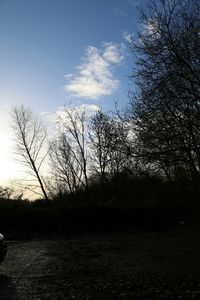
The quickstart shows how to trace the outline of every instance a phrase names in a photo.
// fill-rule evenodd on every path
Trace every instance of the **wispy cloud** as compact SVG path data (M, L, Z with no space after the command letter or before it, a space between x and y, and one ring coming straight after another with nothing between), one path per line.
M124 11L126 10L124 10L120 7L115 7L114 10L115 13L124 17L128 16L126 15L128 14Z
M130 6L134 7L138 6L139 2L139 0L130 0L128 1L129 5L132 5Z
M71 113L83 113L83 112L88 116L86 117L90 117L96 114L97 111L101 110L100 107L94 104L81 104L83 105L79 105L71 106L73 105L67 106L62 106L57 109L55 113L56 117L61 116L66 112L64 111L69 111Z
M123 39L126 40L124 41L128 43L128 44L132 42L133 38L133 33L127 32L123 32Z
M57 124L58 127L60 131L64 130L65 132L65 126L63 126L63 122L69 127L73 129L74 123L74 122L81 133L83 129L82 124L83 121L84 125L84 130L89 130L89 122L91 118L92 117L99 111L101 110L97 105L93 104L81 104L83 105L73 106L67 106L59 107L55 114L56 114Z
M57 127L59 118L65 119L66 115L66 113L64 112L68 111L73 114L80 114L84 112L85 115L87 119L88 119L93 116L98 112L96 111L100 111L101 109L100 107L94 104L83 104L79 105L72 105L56 107L54 111L44 111L40 113L41 118L44 120L45 124L47 127L50 135L54 136L56 132ZM1 131L0 134L1 136Z
M103 96L111 95L117 88L119 84L119 80L115 79L113 75L113 67L117 66L123 60L123 56L121 53L120 47L116 44L110 42L108 43L104 43L102 49L90 46L86 49L85 55L82 59L81 64L77 67L77 71L74 75L70 74L65 75L65 79L68 81L64 88L65 92L73 96L82 98L91 99L98 99Z

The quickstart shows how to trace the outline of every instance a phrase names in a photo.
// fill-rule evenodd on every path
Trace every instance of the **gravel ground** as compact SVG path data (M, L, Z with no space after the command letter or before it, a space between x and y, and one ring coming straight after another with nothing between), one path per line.
M160 233L130 233L110 234L99 236L87 236L71 239L61 237L49 238L35 238L24 240L16 240L8 241L8 255L0 267L0 299L5 300L9 299L28 300L50 299L54 300L61 299L173 299L200 299L200 240L198 231L181 228L177 230Z

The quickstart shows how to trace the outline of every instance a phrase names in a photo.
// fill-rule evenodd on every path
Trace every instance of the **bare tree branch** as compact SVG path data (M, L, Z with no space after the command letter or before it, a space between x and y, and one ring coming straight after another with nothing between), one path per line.
M18 161L26 166L31 171L31 175L34 175L38 182L43 195L46 200L49 200L47 193L44 186L44 183L40 174L40 170L41 166L45 159L48 153L43 153L44 149L43 148L47 137L46 130L42 124L41 121L34 117L31 111L23 106L13 108L12 116L14 125L13 127L14 131L16 137L15 140L17 151L18 157L19 155ZM35 193L39 193L36 190Z

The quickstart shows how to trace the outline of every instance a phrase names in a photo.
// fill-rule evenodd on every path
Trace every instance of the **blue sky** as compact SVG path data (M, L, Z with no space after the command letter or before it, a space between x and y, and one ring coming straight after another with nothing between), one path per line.
M137 5L144 5L147 0L13 0L0 0L0 119L0 137L2 145L0 152L0 166L11 164L8 173L15 171L9 150L11 146L10 135L10 118L9 111L12 106L21 104L28 105L33 110L39 113L46 112L53 113L65 103L69 102L79 105L85 104L98 106L108 110L112 108L117 99L123 106L128 100L127 94L130 87L130 82L128 78L131 72L131 57L126 45L126 41L131 33L135 36L138 29L138 16ZM0 174L0 179L7 178L9 174Z

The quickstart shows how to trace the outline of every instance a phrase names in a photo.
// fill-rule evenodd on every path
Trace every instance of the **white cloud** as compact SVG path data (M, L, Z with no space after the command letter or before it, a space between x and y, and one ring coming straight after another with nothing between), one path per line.
M65 79L68 81L64 88L66 93L76 97L91 99L98 99L103 96L110 95L116 90L119 84L118 80L114 78L112 73L113 67L117 66L123 59L119 46L113 43L104 43L102 49L91 46L86 49L85 57L83 57L80 66L77 67L77 71L74 75L70 74L65 75Z
M57 126L59 122L58 122L60 118L65 120L66 114L65 112L68 111L73 115L80 114L84 112L86 119L88 119L93 116L99 111L102 109L98 106L94 104L83 104L81 105L77 105L71 106L73 105L66 106L62 106L58 107L53 111L44 111L40 113L41 118L43 119L48 129L49 135L54 136L56 133Z
M94 116L97 112L101 110L97 105L93 104L84 104L77 106L73 106L59 107L57 111L56 112L56 118L58 121L57 125L61 131L64 130L65 132L65 126L63 126L63 123L68 125L67 126L74 128L73 127L73 123L75 121L76 125L80 132L82 132L83 128L82 127L82 122L81 120L83 116L83 119L84 127L86 131L89 129L89 122L90 118ZM72 122L71 118L68 116L71 116L73 120Z
M83 105L75 106L65 106L59 107L55 114L58 118L63 116L64 114L65 116L65 112L68 111L73 114L85 113L86 117L89 118L93 116L99 111L102 110L97 105L93 104L81 104Z
M114 63L118 64L123 58L123 57L120 52L118 46L117 48L116 44L110 43L106 43L104 44L105 50L102 56L104 60L108 61L106 62Z
M133 39L133 33L127 32L123 32L123 36L124 40L128 43L131 43Z
M69 79L73 77L73 74L70 73L65 75L64 76L65 79Z
M99 111L100 111L100 107L96 106L98 105L92 104L83 104L77 107L78 110L86 112L87 116L90 117L94 115Z

